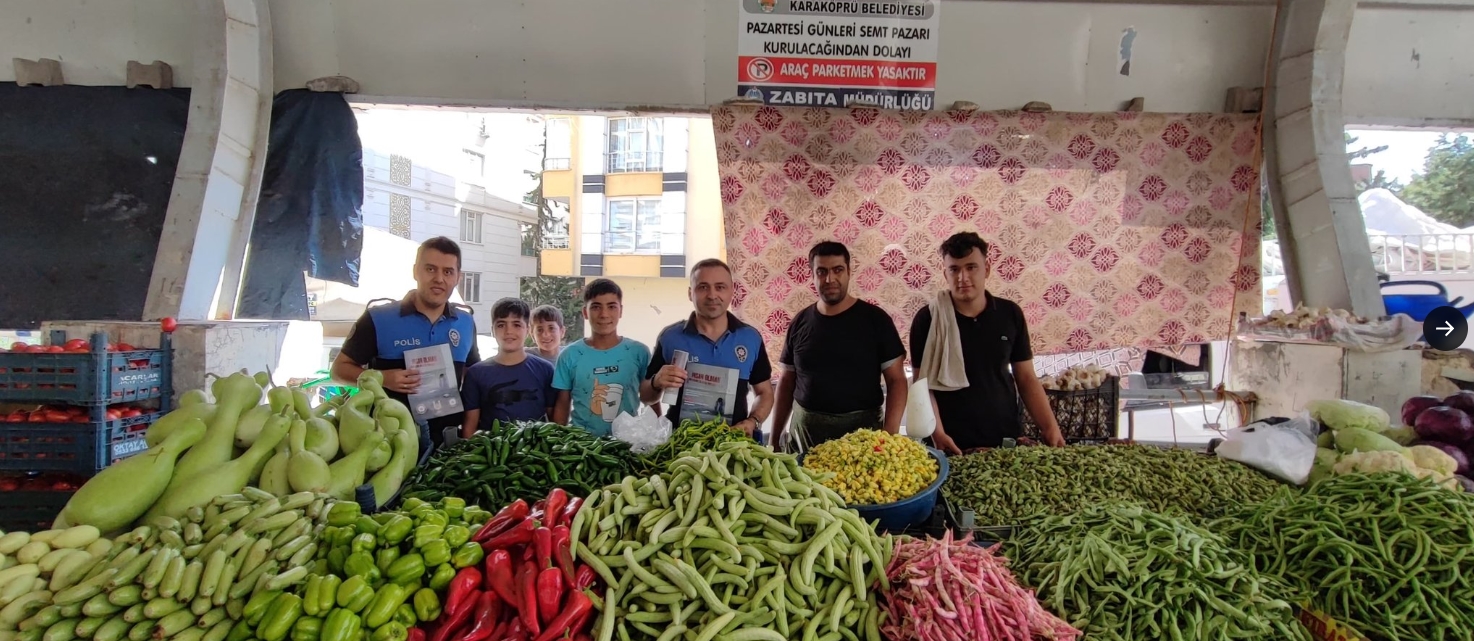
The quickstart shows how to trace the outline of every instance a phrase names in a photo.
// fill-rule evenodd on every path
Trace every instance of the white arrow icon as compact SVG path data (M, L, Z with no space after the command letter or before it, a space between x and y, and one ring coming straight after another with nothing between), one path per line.
M1446 337L1450 336L1453 331L1455 331L1455 327L1447 320L1444 325L1445 326L1434 328L1443 332Z

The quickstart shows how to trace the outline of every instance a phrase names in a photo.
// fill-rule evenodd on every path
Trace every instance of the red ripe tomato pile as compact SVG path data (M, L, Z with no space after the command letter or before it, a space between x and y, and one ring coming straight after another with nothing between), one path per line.
M0 422L11 423L87 423L91 420L88 408L70 406L49 405L29 410L19 409L6 414L0 414ZM136 417L155 410L129 405L113 405L106 409L106 420L110 421Z

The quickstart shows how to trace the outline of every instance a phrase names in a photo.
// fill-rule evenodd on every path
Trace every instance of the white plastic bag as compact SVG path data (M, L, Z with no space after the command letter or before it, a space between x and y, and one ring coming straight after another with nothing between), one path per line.
M642 406L638 415L634 416L621 412L612 422L612 434L615 438L630 444L631 450L637 453L646 453L667 442L672 435L672 424L667 418L658 416L652 411Z
M930 392L926 379L919 379L909 387L906 409L902 420L906 436L915 439L923 439L931 436L935 429L936 421L931 402Z
M1317 447L1314 437L1308 435L1301 423L1309 423L1308 417L1303 417L1275 425L1256 423L1230 430L1225 441L1217 446L1215 453L1222 458L1239 462L1296 485L1303 485L1308 481L1311 469L1315 461Z

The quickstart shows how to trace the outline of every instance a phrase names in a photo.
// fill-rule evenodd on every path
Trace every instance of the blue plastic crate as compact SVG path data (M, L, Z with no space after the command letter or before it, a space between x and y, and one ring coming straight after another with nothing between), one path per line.
M100 333L92 336L92 351L87 353L28 353L0 352L0 402L44 402L80 405L103 405L166 398L171 394L170 346L166 335L163 349L150 349L121 352L106 352L107 336Z
M0 491L0 531L41 531L49 528L76 491L29 490Z
M0 470L39 471L66 471L88 476L95 474L114 462L144 451L148 448L144 437L147 429L161 414L147 413L139 416L115 420L79 423L0 423Z

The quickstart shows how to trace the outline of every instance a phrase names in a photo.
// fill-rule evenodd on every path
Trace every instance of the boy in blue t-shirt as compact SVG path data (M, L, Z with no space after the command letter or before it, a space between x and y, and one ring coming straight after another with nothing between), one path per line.
M553 422L580 426L596 435L607 436L611 433L612 422L620 413L637 414L640 403L640 385L652 354L643 343L618 336L618 324L622 314L622 289L613 281L600 278L589 283L584 290L584 315L589 321L592 336L564 348L558 359L553 382L558 395L553 410Z
M555 369L549 361L526 353L525 345L530 318L530 307L522 300L504 297L492 307L493 335L500 347L496 356L467 369L461 392L465 413L461 437L468 438L479 430L489 429L493 421L543 420L550 415L556 395L551 385Z

